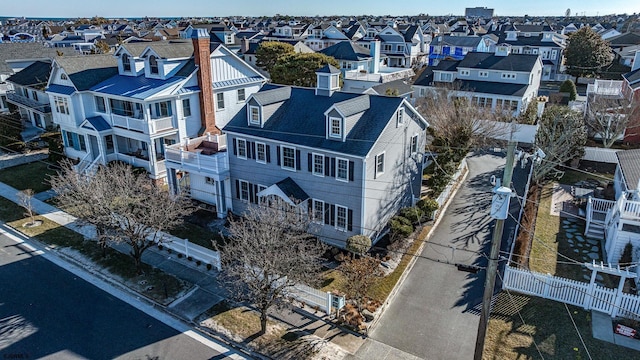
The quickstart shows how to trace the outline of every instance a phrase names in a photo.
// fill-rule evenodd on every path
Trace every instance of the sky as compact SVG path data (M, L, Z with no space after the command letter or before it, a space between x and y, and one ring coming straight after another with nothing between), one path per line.
M58 18L92 17L96 15L104 17L142 17L146 16L169 17L185 17L189 16L202 17L241 15L250 16L271 16L276 14L298 16L331 15L416 15L421 13L432 15L463 15L465 7L476 7L480 6L493 8L497 16L524 15L536 16L541 15L563 16L568 7L575 14L590 16L640 12L640 4L633 0L566 0L559 3L553 0L519 1L509 0L477 1L453 1L403 0L398 1L380 0L357 1L331 0L312 1L306 0L155 0L65 0L61 1L43 0L3 0L3 5L0 9L0 16L14 16Z

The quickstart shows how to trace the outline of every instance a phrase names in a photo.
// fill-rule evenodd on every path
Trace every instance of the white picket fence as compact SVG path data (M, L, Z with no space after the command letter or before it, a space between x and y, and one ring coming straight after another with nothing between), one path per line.
M610 315L614 317L619 316L629 318L640 318L640 296L625 293L596 284L592 286L588 283L516 268L510 266L506 266L502 285L503 289L583 307L587 310L596 310Z
M194 261L199 260L204 264L210 264L219 271L221 271L221 261L219 252L211 249L206 248L190 242L186 239L182 239L177 237L165 234L162 241L162 246L184 255L186 258L191 257Z
M302 284L296 284L293 288L289 290L289 295L299 301L304 303L308 306L314 308L324 311L328 316L331 312L331 293L322 291Z
M442 205L446 202L455 186L458 184L459 180L464 173L467 169L467 162L465 157L461 162L456 172L452 177L452 179L445 188L440 195L436 199L436 201L441 209ZM439 210L436 210L433 215L434 219L439 214Z

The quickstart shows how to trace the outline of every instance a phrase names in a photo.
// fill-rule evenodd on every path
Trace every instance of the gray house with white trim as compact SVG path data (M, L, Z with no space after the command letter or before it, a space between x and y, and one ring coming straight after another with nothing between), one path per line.
M229 144L229 166L232 190L232 202L229 208L239 215L250 205L276 201L302 212L309 212L319 226L318 235L320 239L335 246L344 247L346 239L352 235L361 234L371 237L374 243L384 234L388 220L404 207L411 206L419 195L427 122L404 98L339 92L339 70L326 66L317 72L318 85L315 89L274 85L267 85L249 97L245 109L241 111L223 128Z

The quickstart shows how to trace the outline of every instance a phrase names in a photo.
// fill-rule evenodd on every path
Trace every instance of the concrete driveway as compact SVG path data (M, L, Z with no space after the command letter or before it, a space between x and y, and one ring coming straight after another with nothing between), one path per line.
M370 341L361 350L368 353L389 353L388 347L396 349L398 354L407 353L424 359L472 359L473 355L479 318L479 311L485 279L485 270L480 271L475 274L458 270L457 266L435 261L435 259L455 264L486 266L486 259L481 253L487 253L494 222L489 216L489 207L491 200L491 175L501 178L505 162L504 155L490 153L468 156L469 173L465 181L456 194L424 249L396 296L384 313L378 325L370 334ZM523 194L527 171L517 166L514 173L514 182L519 195ZM511 211L516 217L519 211L519 202L513 198ZM505 227L505 240L514 227L514 222L508 222ZM508 246L507 241L503 240L502 248L506 250ZM365 354L358 352L356 358L364 358Z

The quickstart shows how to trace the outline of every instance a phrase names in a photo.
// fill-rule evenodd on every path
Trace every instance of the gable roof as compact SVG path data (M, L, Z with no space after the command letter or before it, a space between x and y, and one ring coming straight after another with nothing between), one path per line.
M485 69L509 71L530 72L533 68L538 60L538 55L528 54L510 54L507 56L497 56L491 53L477 52L469 52L460 63L457 67L468 68Z
M618 158L618 162L628 189L631 190L638 190L638 181L640 181L640 149L634 149L632 150L619 151L616 154Z
M369 109L370 105L370 99L368 95L363 95L358 97L341 101L341 102L334 104L333 107L339 111L343 116L348 117L360 113Z
M634 90L640 88L640 68L638 68L638 69L622 75L623 77L629 84Z
M454 46L465 47L469 47L476 48L482 39L481 37L475 36L456 36L445 35L441 36L436 36L430 45L439 46L437 45L443 46L447 45Z
M39 43L12 43L8 42L6 43L0 43L0 74L11 74L13 70L6 61L31 60L29 59L38 60L53 59L57 53L56 51L61 49L48 48Z
M355 156L366 156L403 101L401 97L392 97L336 92L331 96L316 96L314 88L289 87L291 92L290 96L274 113L264 120L263 128L247 125L247 109L246 105L223 129L227 132L254 136L297 145L328 150ZM344 141L338 141L326 139L326 118L324 113L335 104L361 96L369 97L370 106L364 112L346 136ZM284 87L279 85L267 84L257 93L251 96L275 89Z
M319 51L319 52L328 56L331 56L338 60L351 61L359 61L367 59L371 57L369 49L367 49L350 41L342 41Z
M121 46L135 57L139 57L143 55L144 51L148 48L150 48L159 56L166 59L185 58L190 58L193 54L193 46L191 42L187 41L159 41L155 42L143 42L122 44Z
M632 45L636 45L640 44L640 34L631 32L628 32L623 34L606 39L612 47L627 46Z
M69 56L57 57L55 61L65 72L69 78L74 84L78 91L88 90L93 86L117 74L118 72L117 61L111 54L103 54L101 55L79 56Z
M51 71L51 63L46 61L36 61L34 63L8 78L7 80L16 84L30 87L38 89L44 89L48 81Z

